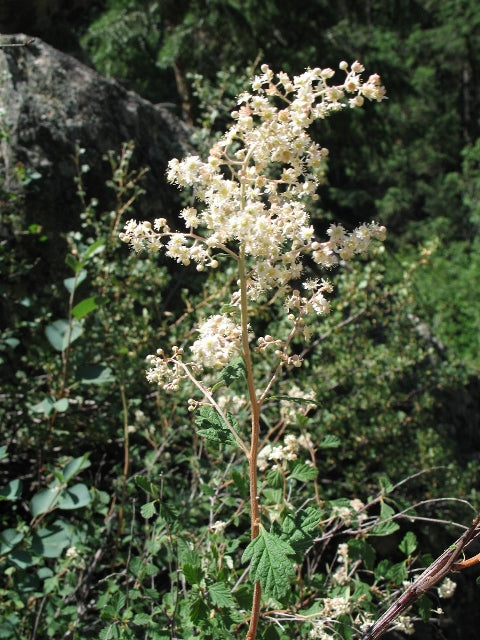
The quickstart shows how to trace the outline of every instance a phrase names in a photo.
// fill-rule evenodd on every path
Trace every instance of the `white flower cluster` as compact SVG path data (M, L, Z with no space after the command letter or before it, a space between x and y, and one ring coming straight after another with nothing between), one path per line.
M437 590L439 597L444 599L451 598L455 591L457 585L454 581L447 577L443 581L439 586Z
M138 251L144 247L157 252L165 242L167 254L185 266L194 261L200 269L218 266L212 251L218 248L252 258L248 289L251 299L256 299L261 292L283 287L291 280L299 278L302 272L301 253L309 252L319 264L327 265L365 251L372 238L383 238L385 230L374 223L363 225L349 235L340 225L333 225L329 230L330 239L322 244L315 240L305 201L305 197L313 197L324 172L327 152L311 139L306 130L313 121L343 108L361 106L364 98L380 101L386 96L378 75L372 75L363 83L360 75L365 69L356 61L349 71L346 62L339 66L347 75L342 85L329 86L327 81L335 75L332 69L311 69L292 79L282 71L276 77L267 65L262 65L262 74L254 78L251 92L242 93L238 99L239 109L231 113L235 123L211 150L206 163L197 156L170 160L167 178L181 187L192 186L196 197L204 205L201 210L189 207L181 212L187 229L185 233L173 233L161 217L153 223L129 221L120 237ZM314 309L318 314L326 311L325 304L315 304ZM204 230L202 234L197 234L198 227Z
M284 467L287 462L298 458L298 453L301 448L309 450L313 447L313 443L308 435L303 435L297 436L290 434L285 436L283 445L276 445L268 444L259 452L258 459L258 467L260 471L264 471L271 465L268 463L274 463L271 467L273 470Z
M253 301L272 290L283 301L290 320L308 337L309 328L302 318L308 314L317 315L329 312L329 304L324 294L331 292L333 286L324 280L304 283L302 294L290 286L291 281L301 280L303 254L309 254L316 263L325 267L367 251L372 239L384 240L385 228L374 223L364 224L348 234L341 225L332 225L328 231L329 239L322 243L315 239L307 208L307 200L316 198L315 191L324 174L327 151L312 140L307 131L312 122L344 108L362 106L364 99L382 101L386 94L378 75L372 75L364 82L361 77L364 67L357 61L349 67L345 61L339 67L345 74L344 83L334 86L327 84L334 75L333 69L312 68L293 78L282 72L275 75L267 65L262 65L260 74L254 78L251 92L242 93L238 99L238 108L232 112L233 124L211 150L206 163L197 156L170 160L167 179L181 187L192 187L200 208L187 207L181 213L186 229L182 232L172 231L163 217L151 222L128 221L119 237L136 250L165 251L167 255L183 265L196 264L198 270L218 267L216 256L218 250L241 262L248 300ZM238 350L239 333L230 317L218 314L209 319L198 329L200 336L192 347L194 361L203 366L220 367ZM175 362L158 354L150 357L148 379L173 391L177 388L182 375ZM301 366L301 358L289 355L285 365ZM238 307L239 291L232 293L231 303ZM178 351L172 360L177 362L180 355Z

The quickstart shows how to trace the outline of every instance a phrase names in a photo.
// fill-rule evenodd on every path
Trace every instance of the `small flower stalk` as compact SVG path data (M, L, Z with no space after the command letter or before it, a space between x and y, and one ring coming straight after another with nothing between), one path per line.
M148 222L128 221L119 237L136 251L163 252L182 266L195 265L197 270L217 269L226 256L236 265L236 286L227 299L219 301L219 310L196 327L197 336L189 346L176 346L169 355L160 350L149 358L148 380L173 393L187 379L203 396L203 401L218 411L248 459L250 479L251 536L253 541L261 530L257 477L258 470L296 458L301 447L311 448L311 442L286 437L283 446L266 446L259 457L260 408L275 382L283 372L302 365L302 357L291 352L292 339L310 340L318 316L328 313L333 285L327 278L304 278L304 261L306 256L321 269L327 269L367 252L373 241L383 241L386 229L374 222L366 223L351 231L338 224L331 224L324 239L316 238L309 211L326 172L328 151L312 139L308 132L310 125L342 110L359 108L367 101L385 100L385 90L377 74L362 80L363 65L356 60L350 67L345 61L339 65L343 80L340 84L330 84L336 73L331 69L314 68L292 78L283 72L276 74L266 65L262 65L260 74L254 77L250 90L241 94L232 113L232 125L211 149L206 161L194 156L169 161L167 177L170 183L192 190L196 206L185 207L180 214L184 229L172 230L164 217ZM209 386L200 380L210 371L220 370L237 357L243 358L246 374L246 394L251 420L249 433L237 428L217 403ZM288 328L286 336L254 335L251 324L257 304L274 299L282 304ZM273 374L263 390L257 390L254 361L268 356L274 359ZM256 581L246 640L255 640L262 588ZM349 604L332 601L330 615L336 617L339 609ZM339 556L340 570L348 571L346 552ZM323 625L319 622L314 637L323 637ZM191 405L194 411L197 404L192 398Z

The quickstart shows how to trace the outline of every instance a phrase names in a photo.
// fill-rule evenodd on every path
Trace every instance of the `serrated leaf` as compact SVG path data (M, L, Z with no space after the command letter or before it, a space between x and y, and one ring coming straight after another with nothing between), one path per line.
M341 445L341 441L337 436L333 435L326 435L321 442L320 441L319 447L323 449L332 448L337 448Z
M147 626L151 621L151 616L145 613L137 613L134 617L132 623L138 626Z
M157 497L158 490L156 485L149 480L144 476L135 476L135 481L136 485L146 493L151 495Z
M318 470L314 467L305 463L297 463L292 470L290 474L290 478L296 479L302 482L307 482L316 478L318 474Z
M156 512L156 508L155 506L157 502L157 500L155 500L150 502L146 503L140 508L140 512L142 516L146 519L148 519L154 516Z
M92 311L98 308L97 298L93 297L89 297L84 299L75 305L72 310L72 315L78 320L82 319Z
M374 536L386 536L390 535L396 531L400 528L396 522L392 521L380 523L371 529L370 534Z
M233 441L233 436L222 418L214 408L207 406L203 406L200 410L196 418L195 422L199 429L197 429L198 434L205 438L216 442L225 443ZM233 427L238 426L235 420L228 414L228 418L231 422Z
M259 582L265 596L280 599L287 593L290 588L289 580L295 573L291 556L295 555L294 549L277 535L267 532L261 525L259 535L249 543L242 556L242 562L250 562L250 575L253 583Z
M72 319L71 326L67 320L60 319L55 321L46 327L45 332L47 339L55 350L62 352L66 350L83 332L83 327L76 319Z
M203 573L201 569L200 565L186 562L182 566L182 570L188 583L191 585L199 584L203 577Z
M412 531L408 531L405 535L399 545L399 548L405 555L410 556L415 550L417 546L417 539L415 535Z
M208 592L213 605L222 608L235 608L235 602L233 597L231 593L231 589L224 583L217 582L213 584L208 587Z
M362 560L367 570L372 571L374 566L376 554L375 549L362 538L358 539L352 539L348 541L349 555L353 561Z
M202 621L207 619L209 614L209 608L206 602L200 597L197 597L189 603L189 609L190 619L193 624L197 624Z
M395 584L400 585L408 579L408 572L406 568L406 561L393 564L389 569L386 577L390 580Z
M321 519L322 513L317 507L309 507L303 511L296 514L287 514L282 524L282 538L287 540L295 552L298 559L302 558L305 551L310 547L313 542L314 534Z
M379 483L383 493L386 494L390 493L394 488L394 486L390 480L387 476L381 476L379 479Z
M220 377L227 387L237 380L245 380L247 376L245 363L242 357L236 357L233 361L226 365L220 373Z

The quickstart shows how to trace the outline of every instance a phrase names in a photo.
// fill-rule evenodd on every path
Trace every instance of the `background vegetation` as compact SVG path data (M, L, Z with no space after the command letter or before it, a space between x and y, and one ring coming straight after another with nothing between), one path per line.
M422 518L467 523L472 515L463 500L478 508L480 320L479 280L480 176L480 9L474 0L311 1L304 3L243 0L107 0L89 23L76 29L84 50L100 73L112 76L153 102L167 103L194 127L193 140L202 153L225 127L235 97L261 61L296 75L307 66L338 66L338 61L360 59L369 71L381 74L389 101L329 120L314 133L331 152L328 176L312 218L320 234L333 219L349 227L374 219L388 226L386 249L346 273L332 274L339 294L320 336L308 348L308 367L298 371L297 388L314 391L315 408L306 417L297 415L289 430L308 431L316 442L335 435L336 447L323 449L317 461L322 501L369 499L408 477L388 503L396 510L417 503L415 531L423 553L437 554L457 535L439 525L422 526ZM206 277L128 253L116 238L123 218L133 217L141 198L141 176L132 173L128 165L133 150L127 146L109 156L118 206L112 219L95 209L94 194L84 194L79 172L79 194L84 210L81 226L67 234L66 272L53 282L37 282L34 257L47 240L39 227L19 227L22 202L3 192L2 223L9 229L1 243L1 371L0 560L2 568L0 638L163 638L232 637L236 623L225 612L242 605L249 592L203 585L204 575L216 575L214 584L229 584L223 568L240 556L247 526L238 504L246 495L242 468L221 449L199 439L186 408L187 395L166 396L145 383L143 358L162 342L182 343L195 316L208 315L212 296L227 282L229 273ZM419 637L460 638L474 634L478 614L464 605L477 596L472 581L461 577L460 594L449 609L455 623L419 628ZM377 560L398 561L398 530L393 537L375 539ZM262 419L273 440L280 440L288 421L277 423L281 400L276 401ZM266 622L261 632L263 638L305 637ZM230 535L220 537L208 527L221 518L230 522ZM332 562L334 551L321 549L314 560L321 566ZM276 315L265 307L262 322L275 328ZM296 488L299 507L309 491L301 481ZM204 623L215 609L219 627ZM309 597L322 590L309 582ZM132 193L137 197L127 211L124 205ZM236 497L225 488L235 483Z

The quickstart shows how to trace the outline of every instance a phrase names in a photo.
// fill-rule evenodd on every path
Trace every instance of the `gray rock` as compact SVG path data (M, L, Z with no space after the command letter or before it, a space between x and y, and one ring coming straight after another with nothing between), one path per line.
M0 125L7 135L2 141L0 160L0 175L5 191L18 189L18 167L22 168L26 177L33 176L32 180L24 180L21 186L22 206L27 224L36 223L41 225L48 235L77 227L81 205L76 194L74 152L76 143L86 150L81 162L90 165L90 171L84 175L87 195L100 199L101 210L107 211L113 208L112 192L104 184L111 175L109 164L102 158L108 150L120 151L123 142L134 140L135 148L132 164L137 168L148 166L150 170L142 183L147 192L138 201L138 217L152 218L161 216L172 219L178 209L177 190L166 183L165 172L168 160L188 153L189 131L169 108L155 105L124 89L114 80L106 79L74 58L57 50L40 40L19 34L14 37L0 37L0 42L29 43L28 46L0 47Z

